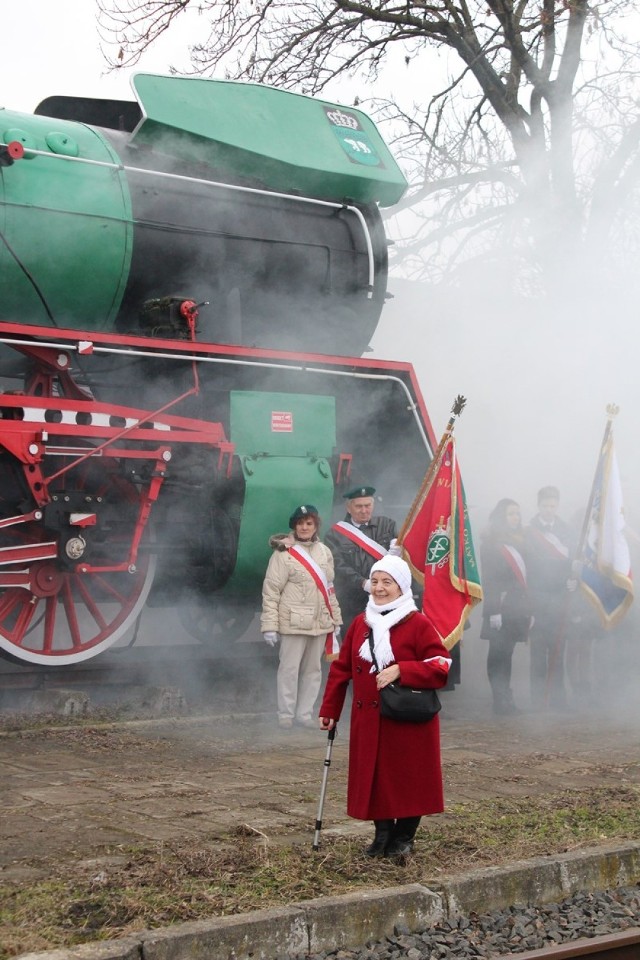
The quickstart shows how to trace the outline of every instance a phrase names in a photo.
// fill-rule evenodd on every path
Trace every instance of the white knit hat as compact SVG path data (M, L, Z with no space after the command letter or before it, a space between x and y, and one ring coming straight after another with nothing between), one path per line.
M382 571L388 573L396 582L404 594L410 591L411 587L412 578L410 569L407 563L399 557L391 555L385 555L383 558L375 562L372 567L370 573L370 577L377 571Z

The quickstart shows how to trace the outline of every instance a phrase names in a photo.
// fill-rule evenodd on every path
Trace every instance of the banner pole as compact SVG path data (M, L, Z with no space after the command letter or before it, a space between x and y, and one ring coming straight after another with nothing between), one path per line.
M605 449L611 433L613 421L617 415L620 408L614 404L608 404L606 408L607 416L607 420L602 441L599 450L596 467L588 502L578 543L576 547L575 556L576 561L582 556L584 546L590 521L595 495L596 484L603 451Z
M597 483L603 454L611 434L613 421L619 411L619 407L613 403L606 406L607 420L597 459L596 467L583 522L579 540L576 546L570 572L570 579L580 580L581 575L577 570L582 556L591 518ZM560 659L561 652L572 610L576 601L576 591L566 593L563 603L561 617L548 666L545 688L545 705L549 704L551 688L551 682L556 672Z
M439 466L445 447L451 436L454 428L456 419L460 416L467 402L465 396L459 395L455 399L451 411L451 415L438 446L435 452L426 474L403 523L397 538L397 546L401 545L415 511L421 502L425 493L431 485L433 477Z

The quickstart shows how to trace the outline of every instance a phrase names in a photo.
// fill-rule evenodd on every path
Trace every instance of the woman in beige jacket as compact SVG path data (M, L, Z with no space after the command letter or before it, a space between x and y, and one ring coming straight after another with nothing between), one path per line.
M315 729L317 725L311 715L320 688L322 651L334 635L336 644L342 619L333 588L334 565L331 552L318 538L320 519L316 507L306 504L296 508L289 519L290 534L275 535L269 542L274 549L265 576L262 593L261 631L266 642L272 646L280 642L277 688L278 721L281 728L290 729L295 723Z

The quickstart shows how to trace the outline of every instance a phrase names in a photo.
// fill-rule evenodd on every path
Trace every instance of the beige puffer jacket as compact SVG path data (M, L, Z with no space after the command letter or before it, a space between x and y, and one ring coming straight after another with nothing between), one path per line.
M330 631L342 623L339 606L334 593L330 592L332 612L331 618L324 600L311 575L298 560L289 554L282 544L285 535L270 538L270 545L276 548L268 564L262 591L263 603L261 621L261 632L275 631L285 635L294 634L316 636ZM333 583L334 571L333 557L329 549L317 539L308 544L296 541L296 546L303 548L323 571L330 585Z

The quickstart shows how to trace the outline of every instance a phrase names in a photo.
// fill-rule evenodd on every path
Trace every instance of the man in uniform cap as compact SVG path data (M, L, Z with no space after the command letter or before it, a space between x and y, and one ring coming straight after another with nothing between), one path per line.
M335 589L346 630L354 618L365 609L368 599L369 576L372 564L389 552L400 554L400 548L395 548L396 522L387 516L373 516L375 487L364 484L351 488L345 495L347 512L344 520L334 524L324 540L333 554L335 569Z

